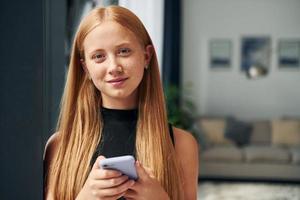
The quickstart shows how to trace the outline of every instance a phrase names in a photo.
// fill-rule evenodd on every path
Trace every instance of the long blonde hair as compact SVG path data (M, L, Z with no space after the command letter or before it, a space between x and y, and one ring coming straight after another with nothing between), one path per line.
M79 28L75 36L70 61L67 78L61 105L61 110L58 122L58 149L50 166L47 181L47 186L46 190L52 193L55 200L74 200L82 188L91 169L90 162L97 146L101 138L101 134L103 123L99 107L101 106L101 94L88 78L81 65L80 60L84 55L83 42L87 34L105 20L113 20L134 33L144 47L152 43L148 33L139 19L130 11L117 5L104 8L95 8L81 21ZM157 57L154 51L149 66L145 72L142 80L138 88L138 117L136 137L136 155L138 160L144 165L153 169L154 174L172 200L183 200L182 182L180 165L176 158L173 144L169 134L164 97L158 67Z

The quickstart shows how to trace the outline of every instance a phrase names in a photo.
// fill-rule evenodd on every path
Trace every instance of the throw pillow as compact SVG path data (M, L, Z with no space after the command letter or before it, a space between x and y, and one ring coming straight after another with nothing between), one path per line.
M249 143L252 129L252 126L249 124L245 122L240 121L233 118L228 118L227 121L225 133L225 137L233 141L237 146L241 146L245 145Z
M253 130L251 134L250 141L251 144L263 144L270 145L271 143L271 125L270 121L264 120L260 121L257 121L253 122Z
M219 144L225 145L229 145L233 143L225 137L224 132L225 134L225 119L201 119L200 122L201 129L202 129L205 136L209 142L210 144L217 145L221 145Z
M273 120L272 123L272 144L274 145L291 146L300 145L300 121L298 120Z

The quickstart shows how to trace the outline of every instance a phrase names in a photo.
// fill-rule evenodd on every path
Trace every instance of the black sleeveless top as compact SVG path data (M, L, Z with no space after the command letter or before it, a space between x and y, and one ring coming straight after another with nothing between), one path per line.
M135 147L136 131L136 127L138 116L138 109L124 110L110 109L101 107L101 112L104 124L102 132L102 137L93 155L91 162L91 167L96 160L98 156L102 155L107 158L116 156L131 155L136 156ZM169 124L169 128L170 136L174 145L174 138L173 133L172 126L173 125Z

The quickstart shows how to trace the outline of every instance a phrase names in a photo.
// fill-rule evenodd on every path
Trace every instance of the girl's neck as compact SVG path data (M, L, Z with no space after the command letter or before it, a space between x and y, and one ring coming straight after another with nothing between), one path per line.
M128 103L130 102L118 101L111 101L107 102L103 101L102 103L102 107L110 109L124 110L128 110L135 109L138 107L136 102Z

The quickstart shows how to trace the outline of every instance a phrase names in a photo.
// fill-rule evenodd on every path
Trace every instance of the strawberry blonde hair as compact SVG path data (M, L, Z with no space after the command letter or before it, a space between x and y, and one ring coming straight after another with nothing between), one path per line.
M61 104L61 109L57 126L58 136L57 152L51 162L46 181L46 192L51 192L55 200L74 200L82 188L88 176L91 169L90 162L101 137L103 122L100 111L101 102L101 93L88 78L81 65L80 59L84 57L83 42L88 33L98 26L104 21L109 20L116 22L133 33L143 46L153 45L149 35L142 23L132 12L125 8L117 6L112 6L104 8L95 8L82 20L75 36L72 49L66 82ZM169 134L164 96L159 72L157 59L155 51L151 58L148 69L145 72L141 82L138 88L138 116L136 138L136 155L138 160L145 166L149 167L153 170L156 177L169 196L173 200L183 200L182 182L180 165L176 158L174 146Z

